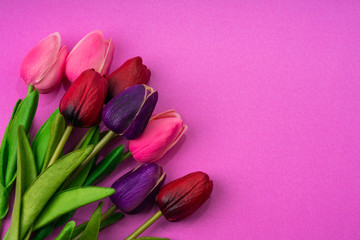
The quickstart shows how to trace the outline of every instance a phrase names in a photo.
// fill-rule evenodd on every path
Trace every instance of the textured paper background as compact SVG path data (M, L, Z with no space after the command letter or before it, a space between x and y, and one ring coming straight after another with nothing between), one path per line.
M207 172L215 182L212 198L195 214L179 223L170 223L162 218L142 236L168 237L172 240L227 239L360 239L360 163L359 159L360 111L360 5L359 1L310 0L296 1L39 1L2 0L0 4L0 108L0 132L2 136L15 101L26 94L26 88L19 78L18 69L24 55L42 38L55 31L60 32L64 44L70 49L88 32L98 29L102 30L106 38L114 38L115 53L111 70L116 69L128 58L140 55L152 72L150 85L159 91L159 102L155 112L175 108L182 116L189 128L184 139L159 162L167 172L169 181L193 171L201 170ZM117 224L101 232L99 239L124 239L127 235L156 211L156 207L141 214L128 216ZM64 92L65 84L56 92L41 96L38 111L32 131L34 133L57 106ZM137 164L132 158L120 168L102 185L110 186L112 181ZM75 218L79 223L88 218L96 204L80 209ZM111 205L107 200L103 207ZM9 217L3 225L8 226Z

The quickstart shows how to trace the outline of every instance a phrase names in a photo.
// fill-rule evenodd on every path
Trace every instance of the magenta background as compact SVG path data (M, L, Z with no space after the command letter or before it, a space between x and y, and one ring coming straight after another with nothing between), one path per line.
M0 135L4 132L16 99L25 96L26 88L19 78L18 69L24 55L39 41L52 32L59 31L64 44L70 49L88 32L98 29L102 30L106 38L114 38L115 52L111 70L117 69L126 59L139 55L143 57L145 63L152 71L151 86L159 91L159 101L155 112L175 108L182 116L189 128L184 139L160 161L168 173L169 181L193 171L201 170L208 173L214 181L214 190L211 198L198 212L181 222L171 223L162 218L141 236L168 237L172 240L229 239L360 239L360 148L359 144L360 126L360 1L307 0L299 1L127 1L2 1L0 3L0 108ZM101 232L99 239L123 239L157 210L154 208L136 216L128 216L117 224ZM58 92L40 96L39 106L32 132L36 131L56 107L65 90L63 85ZM137 164L132 158L115 172L103 185L110 186L112 181ZM88 218L96 205L92 204L79 210L75 219L79 223ZM106 200L105 207L111 204Z

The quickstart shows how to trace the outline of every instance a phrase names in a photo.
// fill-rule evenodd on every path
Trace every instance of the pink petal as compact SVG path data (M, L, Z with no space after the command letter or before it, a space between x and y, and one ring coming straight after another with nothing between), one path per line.
M101 31L93 31L85 36L84 38L80 40L70 53L67 58L66 63L65 72L68 78L71 82L75 81L78 76L84 71L88 69L93 69L99 72L99 71L103 64L104 58L106 54L107 48L107 44L104 39Z
M100 67L99 72L102 75L104 75L108 73L113 57L114 51L114 46L112 42L112 39L108 40L110 41L106 41L106 45L107 49L102 66Z
M65 67L66 58L68 55L68 51L66 47L64 47L66 46L62 47L58 55L57 60L54 64L43 77L44 80L39 82L39 83L34 86L41 93L47 93L57 88L58 86L61 82L63 75Z
M137 161L144 162L153 162L158 160L171 148L168 146L173 146L173 142L177 139L179 135L183 130L183 121L179 118L165 118L160 120L150 121L142 135L138 138L134 140L129 141L129 149L133 156Z
M152 116L149 121L154 120L165 118L181 118L179 114L173 109L166 111Z
M40 82L43 78L46 73L54 64L57 59L61 44L61 40L60 35L57 31L42 40L26 55L21 64L20 69L20 76L26 84L36 84Z

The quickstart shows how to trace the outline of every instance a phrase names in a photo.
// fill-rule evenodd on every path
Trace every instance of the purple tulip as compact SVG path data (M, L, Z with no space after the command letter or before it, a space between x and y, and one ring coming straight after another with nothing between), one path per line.
M149 163L141 165L119 178L111 187L115 189L115 193L110 196L111 201L124 213L134 213L139 211L145 207L151 202L154 202L155 197L162 184L164 183L166 175L161 166L154 163Z
M158 97L158 93L151 88L145 85L136 85L126 89L113 98L112 100L105 105L102 114L104 124L112 131L125 137L130 140L139 137L143 132L149 120L156 105Z

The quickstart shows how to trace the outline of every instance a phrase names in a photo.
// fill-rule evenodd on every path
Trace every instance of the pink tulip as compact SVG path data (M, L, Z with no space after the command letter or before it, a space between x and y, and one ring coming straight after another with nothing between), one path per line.
M144 162L153 162L158 160L170 149L174 146L185 132L187 128L187 126L183 124L183 122L179 114L174 110L170 110L159 114L152 116L145 130L142 135L138 138L134 140L129 140L129 150L137 161Z
M68 55L68 51L66 47L61 47L61 38L59 33L55 32L42 40L26 55L21 64L20 69L20 76L23 81L28 85L32 85L41 93L46 93L51 91L58 87L62 79L65 66L65 60Z
M101 31L93 31L88 34L82 39L77 43L68 56L66 60L66 64L65 73L68 78L70 82L74 82L82 72L88 69L93 69L98 72L102 75L107 74L111 63L114 51L114 47L111 39L109 40L105 40Z

